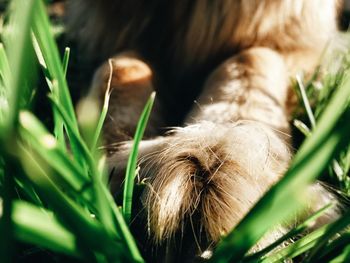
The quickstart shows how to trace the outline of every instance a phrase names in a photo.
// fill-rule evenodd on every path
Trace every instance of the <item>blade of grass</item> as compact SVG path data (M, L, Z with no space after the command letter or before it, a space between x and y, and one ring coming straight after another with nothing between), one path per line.
M305 88L300 75L297 75L296 78L299 89L303 103L311 124L311 127L314 128L316 124L316 120L311 108L310 103L308 97L306 93L306 88ZM344 184L344 175L340 166L337 160L335 159L334 158L332 165L334 173L337 177L340 182ZM293 122L294 126L298 128L306 137L311 135L311 132L305 124L298 120L294 120ZM331 94L331 91L334 90L334 85L325 85L322 90L323 91L320 95L324 96L324 93L329 94ZM311 81L307 86L311 87Z
M343 154L342 159L341 157L341 162L343 169L344 175L347 175L349 173L350 167L350 147L348 147L348 148Z
M20 117L20 123L19 132L21 133L21 137L30 142L33 147L48 164L53 168L61 174L62 178L66 181L68 185L76 191L79 192L85 185L89 183L88 179L83 170L72 160L68 157L66 153L62 151L62 149L58 147L56 140L34 116L28 112L21 112Z
M70 49L71 48L67 47L66 46L63 58L63 69L64 77L66 77L67 73L68 66L69 62L70 54Z
M330 239L339 232L345 228L350 225L350 212L347 212L339 219L334 223L330 225L326 232L324 234L322 240L320 240L312 250L308 256L305 260L305 262L317 262L319 255L321 255L324 248L329 240Z
M54 92L59 89L57 81L51 76L50 72L47 67L46 63L39 45L37 40L34 34L32 34L32 40L34 48L39 64L41 67L45 77L46 81L47 84L51 93L56 93L58 92ZM54 109L53 111L54 129L54 134L57 139L60 146L64 149L67 147L64 134L64 126L62 118L58 112ZM63 67L65 66L64 64Z
M297 256L310 249L314 248L314 252L323 244L327 242L337 233L347 227L350 223L350 213L349 211L336 221L330 224L325 225L314 231L308 235L299 240L285 248L277 252L272 255L265 258L262 262L267 263L277 262L282 259L287 257L292 258ZM309 258L313 262L320 262L318 258L311 259L314 254L312 253L308 259L304 259L303 263L309 260ZM322 251L319 251L319 256L323 256Z
M25 179L27 178L18 178L18 175L16 175L15 179L14 177L16 192L18 193L17 189L20 189L22 195L23 192L26 197L26 200L32 201L30 202L39 206L44 207L44 205L40 198L33 188L28 180ZM20 200L20 194L18 194Z
M0 96L0 123L4 123L5 122L7 117L7 113L9 110L9 103L8 98L10 90L10 84L11 74L10 67L8 61L7 55L5 51L4 47L1 42L0 45Z
M115 223L119 234L120 233L121 233L121 237L123 241L127 246L126 246L130 254L133 255L133 259L137 262L144 262L144 261L137 247L134 239L130 232L128 226L125 221L124 217L120 210L116 205L113 198L109 192L106 188L103 188L106 193L107 199L110 204L111 204L112 210L114 214L114 217L116 221Z
M101 176L101 181L107 188L109 184L108 183L109 176L108 171L107 162L106 164L107 159L106 155L102 155L98 160L97 166L98 172Z
M285 259L291 259L309 250L321 239L326 230L328 226L326 225L309 234L303 238L288 246L267 257L264 257L260 260L257 262L266 263L271 263L280 262L284 260Z
M258 252L248 256L242 261L246 262L250 262L255 261L259 258L263 257L263 255L266 255L271 251L280 245L285 241L293 237L294 237L303 232L311 226L315 221L317 219L324 214L327 210L331 208L335 205L334 203L330 203L324 207L319 210L315 213L309 217L302 223L274 242L270 245Z
M313 113L308 99L306 93L304 85L300 76L301 75L297 75L296 78L300 92L304 106L311 124L311 127L314 128L315 128L316 124L316 121Z
M66 144L65 139L64 131L64 127L62 119L57 113L55 110L54 114L54 118L55 122L54 127L54 133L57 139L59 144L63 147ZM69 60L70 54L70 48L66 47L65 50L63 58L63 65L64 77L66 77Z
M52 95L56 98L58 102L67 112L67 118L69 118L71 126L69 130L73 130L74 132L79 134L78 123L75 114L72 102L65 77L63 66L59 55L57 46L54 40L53 35L50 29L49 19L48 19L44 5L42 0L36 0L36 11L33 22L33 29L35 41L38 44L40 52L36 49L38 57L43 59L52 85ZM78 145L75 145L75 141L71 139L72 134L68 131L67 133L70 140L71 148L76 160L78 160L80 164L83 168L86 168L85 160L81 156L81 152L77 149ZM61 120L54 110L58 135L61 133Z
M307 137L311 135L311 131L310 130L302 121L295 119L293 122L293 124L299 131L303 133L305 137Z
M123 213L126 223L129 224L130 222L132 207L132 203L134 184L136 167L137 163L138 149L139 144L142 138L149 118L153 105L155 97L155 93L153 92L148 100L144 109L142 113L135 132L134 141L130 155L128 161L126 171L124 190L123 197Z
M102 131L103 125L104 122L107 115L110 97L111 90L111 85L113 70L113 64L111 59L108 60L110 70L109 77L105 94L104 101L101 114L99 119L94 137L91 148L93 152L94 152Z
M342 253L335 258L328 263L338 263L349 262L350 260L350 245L349 245L345 247Z
M50 28L50 24L47 16L45 8L42 0L37 0L35 7L36 10L33 22L33 31L38 44L42 53L42 56L47 66L47 70L49 71L52 78L56 80L58 84L57 88L52 91L54 95L66 110L69 118L73 124L72 129L78 132L78 125L75 116L73 104L70 97L68 87L65 78L64 70L60 58L57 47L55 42Z
M24 2L17 0L12 2L13 12L9 23L9 27L12 27L11 33L4 39L7 50L8 58L11 74L7 75L10 78L8 91L8 105L10 105L6 115L7 117L0 124L0 137L3 138L11 134L17 120L17 114L19 110L19 98L25 85L24 86L24 81L28 75L30 70L28 66L30 59L30 27L34 14L34 10L35 0L29 0ZM3 61L5 71L6 70L5 61Z
M77 246L78 243L73 233L66 229L60 222L51 212L22 201L14 201L13 208L12 218L14 225L14 234L17 239L21 241L36 245L43 248L77 257L82 257L80 250Z
M0 71L6 88L8 89L10 85L11 72L9 62L4 47L2 43L0 43Z
M82 137L89 150L94 158L98 158L101 153L98 149L96 152L96 147L94 139L97 129L99 130L98 123L101 118L99 103L97 98L92 97L88 96L80 100L79 101L76 107L77 114L78 118L78 121Z

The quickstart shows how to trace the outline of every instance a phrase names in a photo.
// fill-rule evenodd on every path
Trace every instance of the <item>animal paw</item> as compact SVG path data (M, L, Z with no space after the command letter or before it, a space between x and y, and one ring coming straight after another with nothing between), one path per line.
M252 121L241 121L226 125L220 125L209 122L204 122L174 130L172 134L162 140L152 152L152 146L147 150L147 154L141 159L141 169L140 176L150 181L143 196L144 205L147 209L150 229L156 243L160 243L164 240L173 237L176 233L184 228L183 222L196 221L192 227L204 230L207 239L215 242L219 240L221 236L229 232L244 216L249 210L270 187L279 180L285 171L289 162L290 154L287 145L268 126ZM200 220L192 220L192 216L198 219Z

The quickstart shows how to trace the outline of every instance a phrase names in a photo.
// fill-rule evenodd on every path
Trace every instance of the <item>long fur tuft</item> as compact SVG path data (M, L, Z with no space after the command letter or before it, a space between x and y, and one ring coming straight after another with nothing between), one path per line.
M230 231L255 203L283 174L288 164L290 155L286 146L270 129L263 125L252 121L242 121L235 124L227 125L219 125L208 122L204 122L184 128L175 131L164 150L156 154L144 164L145 176L151 180L151 188L145 193L145 205L148 209L151 229L156 242L160 242L171 237L183 227L179 224L195 213L199 213L201 220L200 225L210 240L218 241L222 235ZM152 165L152 169L148 170L147 165Z

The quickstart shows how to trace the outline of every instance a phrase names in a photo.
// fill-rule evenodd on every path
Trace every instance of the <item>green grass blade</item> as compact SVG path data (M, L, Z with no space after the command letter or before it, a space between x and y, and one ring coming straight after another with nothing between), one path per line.
M8 27L10 27L14 30L11 30L4 40L7 51L8 59L11 72L8 76L10 79L8 93L8 103L9 107L6 116L0 124L0 137L3 138L11 134L17 120L17 116L20 106L20 97L23 93L24 81L30 74L30 68L27 64L31 61L30 56L31 52L30 50L31 46L30 37L30 27L34 14L34 10L35 0L24 1L16 0L12 2L13 11ZM7 62L3 61L3 65ZM6 71L6 66L4 68Z
M126 247L135 262L140 262L140 263L144 262L144 261L137 247L134 239L130 232L128 226L125 221L124 217L120 210L115 203L113 198L110 194L106 188L103 189L106 191L107 200L111 205L116 222L116 226L118 231L118 233L120 233L121 238L126 245Z
M54 133L60 145L64 146L66 142L65 140L64 127L62 119L56 111L54 113L55 126L54 124ZM66 77L68 66L70 54L70 48L66 47L65 50L63 58L63 67L64 77Z
M250 255L243 260L245 262L252 262L256 261L260 258L267 254L274 249L280 245L285 241L291 238L296 236L301 233L307 229L313 224L314 224L315 220L324 214L327 210L331 208L335 205L334 203L330 203L316 212L305 220L304 222L300 224L296 227L270 245L254 254Z
M47 16L45 8L42 0L37 0L35 7L36 10L33 22L33 31L38 44L42 53L42 56L44 60L51 77L51 81L57 81L57 87L54 87L53 93L54 95L66 110L69 118L73 126L72 129L78 131L78 126L72 102L65 77L64 71L57 47L55 42L50 28L50 24Z
M42 201L38 195L33 188L28 180L25 180L28 178L14 178L15 182L16 191L19 192L19 191L24 194L25 198L25 200L27 200L34 204L39 206L44 207L44 205Z
M98 172L101 176L101 181L107 188L109 184L108 179L109 181L109 176L107 163L107 159L106 155L103 155L98 158L97 166Z
M139 144L142 138L149 118L153 105L155 97L155 93L152 93L142 113L136 129L133 146L128 160L126 171L124 190L123 197L123 213L125 220L129 225L130 221L132 208L133 194L135 175L136 167L137 163L138 149Z
M348 245L348 247L347 245L341 254L340 254L335 258L328 263L340 263L349 262L350 260L350 245Z
M293 122L293 124L299 131L303 133L305 137L307 137L311 135L311 131L310 130L304 123L299 120L295 119Z
M4 47L1 42L0 45L0 124L6 122L7 114L9 110L9 103L8 98L10 90L11 71L10 68L6 52L5 51Z
M310 259L306 259L302 262L310 261L315 262L320 262L318 256L324 256L323 251L318 250L323 244L327 242L333 237L340 231L349 226L350 222L350 212L348 212L345 214L335 222L323 226L299 240L285 248L278 251L272 255L267 257L262 260L262 262L267 263L278 262L286 257L291 258L295 257L311 249L315 252L317 251L320 253L316 256L318 257L313 259L312 256L317 254L312 253Z
M78 125L65 77L64 70L65 64L62 65L56 44L51 31L49 22L44 5L42 0L38 0L36 3L36 11L33 22L34 42L35 46L37 46L36 51L40 63L45 66L44 71L46 77L50 80L49 85L53 95L61 106L66 110L70 125L71 125L70 130L74 130L75 133L79 133ZM62 132L62 120L54 110L56 136L61 138L59 142L63 145L65 145L61 136ZM82 167L85 167L84 159L81 158L81 154L74 143L74 142L70 141L71 150ZM71 135L68 131L69 140Z
M96 133L99 128L98 125L99 119L101 119L99 103L97 99L92 97L88 97L81 99L77 105L76 108L81 135L85 142L89 150L96 159L101 155L101 151L96 151L96 146L97 142L94 142Z
M98 141L100 138L104 122L108 112L108 109L111 91L110 89L111 87L111 82L112 78L113 70L112 60L110 58L109 61L108 60L110 70L109 77L107 85L107 88L105 93L104 102L102 107L102 111L98 122L95 134L93 140L91 149L94 151L96 148Z
M304 106L311 124L311 126L313 129L316 125L316 121L310 105L308 98L306 94L305 88L300 76L298 75L297 74L296 78L300 92Z
M70 49L71 48L67 47L66 46L63 58L63 71L65 78L67 74L68 65L69 63L70 53Z
M69 115L65 108L59 103L54 96L49 95L49 98L52 103L54 110L55 110L59 113L63 120L67 129L67 131L70 135L70 139L76 146L76 150L81 154L80 158L86 161L88 160L90 163L90 167L92 167L93 160L88 148L83 140L80 135L79 131L78 131L74 129L74 125L69 117Z
M19 131L22 138L32 145L33 149L35 149L40 156L54 169L58 172L71 188L78 192L87 184L89 183L88 178L84 173L80 166L78 165L72 160L67 155L58 145L56 140L35 117L31 113L27 112L21 112L20 117L20 124Z
M20 201L14 201L13 208L12 218L14 225L14 234L16 238L21 241L36 245L43 248L77 257L81 257L80 249L77 246L76 236L62 225L60 221L51 213L53 212L46 211L42 208L39 208L31 204Z
M57 81L51 76L50 72L47 67L44 57L37 40L34 34L32 36L32 40L34 48L36 55L45 77L46 81L47 84L51 93L52 93L59 89ZM54 109L53 110L54 130L54 134L58 141L61 147L64 148L66 147L66 144L64 132L64 127L62 118L58 112Z
M324 234L322 238L313 249L310 253L305 262L317 262L319 255L321 255L325 246L327 245L327 242L339 232L345 228L350 225L350 213L349 211L346 213L339 219L334 223L330 225L330 226Z
M305 237L301 239L279 251L269 256L270 257L263 258L259 261L257 262L266 263L275 263L283 261L285 259L290 259L302 254L303 253L309 250L316 245L319 240L322 239L323 235L326 231L327 226L323 226Z
M8 89L10 85L11 73L10 67L7 55L5 51L4 47L2 43L0 43L0 70L3 81L5 85L3 86Z

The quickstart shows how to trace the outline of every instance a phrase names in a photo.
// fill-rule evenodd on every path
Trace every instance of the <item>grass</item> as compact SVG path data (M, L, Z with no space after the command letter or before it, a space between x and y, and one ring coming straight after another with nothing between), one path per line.
M12 262L14 257L14 247L19 241L87 262L145 262L129 229L135 174L137 163L137 149L147 123L154 99L154 94L149 100L140 118L127 168L122 208L117 206L108 190L105 157L98 149L103 123L106 116L109 97L109 88L106 93L104 104L101 113L94 102L84 101L90 111L88 116L77 119L65 77L69 62L69 48L60 56L42 0L12 0L9 12L10 18L2 34L0 50L0 195L2 202L2 211L0 221L0 262ZM248 252L266 232L295 214L303 205L303 194L308 184L323 175L340 189L340 193L346 197L350 194L349 170L350 164L350 126L348 122L350 118L350 67L349 53L344 53L341 65L337 70L326 74L320 83L317 73L305 84L302 77L298 77L296 82L297 90L308 120L294 120L295 126L307 137L297 152L285 177L264 196L232 232L221 240L214 252L211 262L278 262L304 254L304 262L343 262L350 258L349 231L350 213L346 212L335 222L307 234L287 247L279 246L285 241L300 234L333 204L326 206L267 248L254 254ZM50 131L31 111L32 94L36 91L35 69L38 65L45 77L48 89L48 97L53 109L53 127Z

